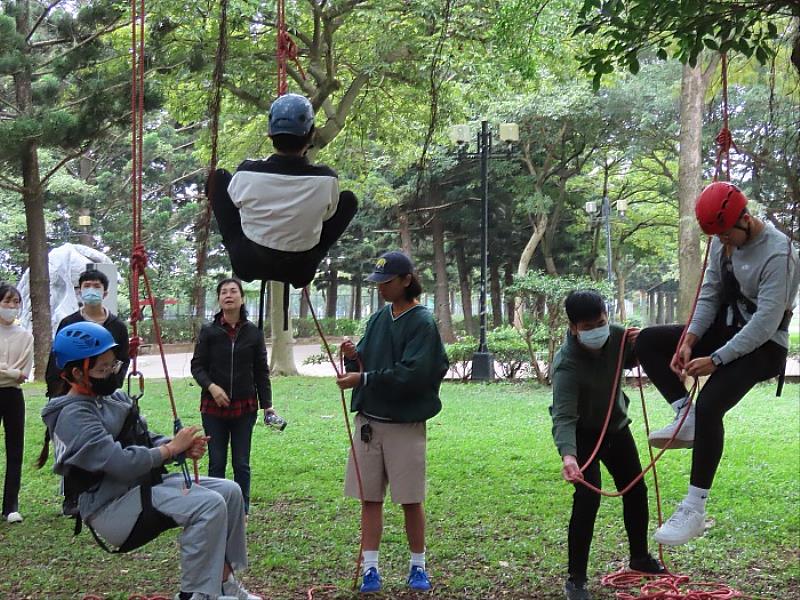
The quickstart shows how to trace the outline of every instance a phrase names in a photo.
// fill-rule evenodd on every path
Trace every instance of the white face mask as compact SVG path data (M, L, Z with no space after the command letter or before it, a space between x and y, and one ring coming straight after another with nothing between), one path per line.
M590 330L578 331L578 341L583 345L588 348L595 350L602 348L608 339L610 334L610 329L608 324Z
M0 318L8 322L14 322L19 314L19 308L0 308Z
M93 305L102 304L103 294L101 290L94 288L85 288L81 290L81 298L84 303L88 305Z

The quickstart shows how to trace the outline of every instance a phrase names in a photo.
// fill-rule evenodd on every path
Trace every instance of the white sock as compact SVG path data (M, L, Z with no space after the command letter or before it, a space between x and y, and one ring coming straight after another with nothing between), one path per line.
M420 553L416 553L412 552L410 562L410 568L416 566L420 567L424 571L426 566L425 557L425 551Z
M363 553L363 572L366 573L369 569L373 567L378 569L378 558L379 552L378 550L372 551L365 550Z
M692 485L689 485L688 492L683 502L688 506L696 511L704 513L706 504L710 490L696 487Z

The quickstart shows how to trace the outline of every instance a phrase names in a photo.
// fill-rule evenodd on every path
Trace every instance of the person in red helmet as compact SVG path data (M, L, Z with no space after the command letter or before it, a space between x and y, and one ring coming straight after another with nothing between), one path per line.
M697 304L683 340L678 348L684 325L666 325L642 329L636 343L635 352L649 378L676 411L675 419L664 428L651 432L649 443L662 449L675 436L670 448L693 448L689 492L674 514L656 531L655 540L663 544L680 546L704 532L706 501L722 456L724 440L723 416L757 383L783 374L789 345L788 329L798 288L798 254L788 238L771 224L749 214L746 196L734 184L716 181L704 189L696 201L696 218L703 232L712 237L708 263ZM689 407L685 378L710 376L693 404Z

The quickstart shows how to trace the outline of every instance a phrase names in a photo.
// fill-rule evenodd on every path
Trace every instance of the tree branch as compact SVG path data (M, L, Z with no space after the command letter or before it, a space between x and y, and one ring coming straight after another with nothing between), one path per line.
M50 4L41 14L30 30L24 41L28 42L34 34L37 29L48 15L51 10L59 4L63 0L56 0Z

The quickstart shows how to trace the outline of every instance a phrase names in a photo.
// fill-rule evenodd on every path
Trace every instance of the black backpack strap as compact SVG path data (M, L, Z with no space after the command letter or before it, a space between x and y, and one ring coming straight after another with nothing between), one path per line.
M289 283L283 283L283 319L284 317L283 326L283 331L287 331L289 328L289 315L290 293Z
M264 279L261 281L261 285L259 299L259 310L258 327L263 333L264 318L265 308L266 292L268 280Z
M740 302L752 316L757 310L757 305L744 296L741 291L740 285L735 276L731 257L727 255L724 248L720 256L720 273L722 286L721 297L722 308L729 307L733 315L733 325L738 328L742 328L746 323L739 306Z

